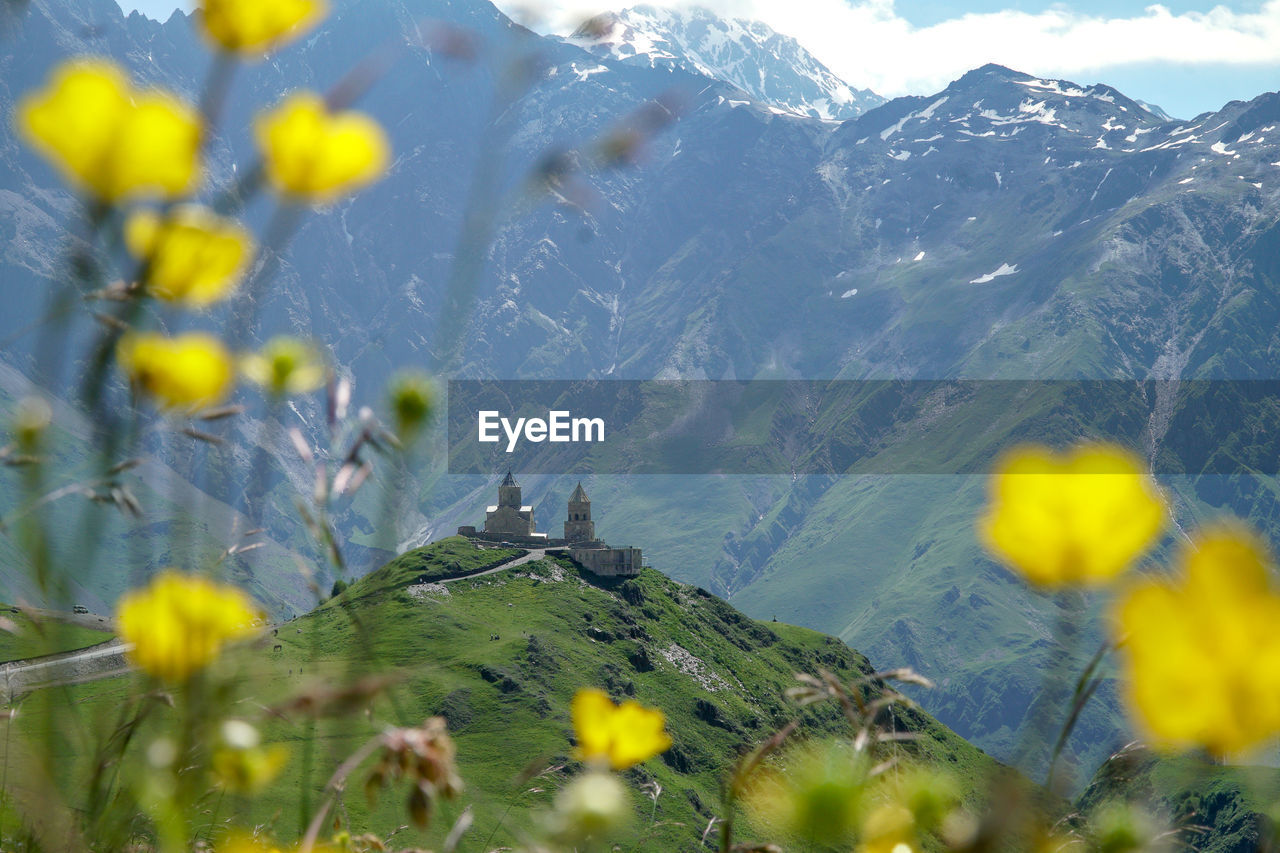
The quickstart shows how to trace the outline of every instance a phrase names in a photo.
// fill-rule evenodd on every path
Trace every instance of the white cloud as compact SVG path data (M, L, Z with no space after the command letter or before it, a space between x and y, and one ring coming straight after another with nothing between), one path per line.
M1280 63L1280 0L1267 0L1257 11L1239 12L1218 5L1209 11L1174 14L1160 4L1147 7L1141 14L1124 17L1103 17L1074 12L1063 6L1032 14L1015 10L967 14L926 27L915 27L897 13L891 0L850 3L845 0L699 0L722 15L758 19L795 38L845 80L887 96L937 91L966 71L991 61L1038 75L1072 77L1128 64L1155 63L1254 65ZM602 7L589 8L580 0L557 0L542 6L547 29L564 32ZM647 0L651 5L672 6L690 5L676 0Z

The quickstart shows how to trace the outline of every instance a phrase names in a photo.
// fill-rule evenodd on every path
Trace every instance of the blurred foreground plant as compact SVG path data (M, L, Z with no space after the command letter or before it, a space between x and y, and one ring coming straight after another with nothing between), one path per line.
M127 593L118 604L117 622L121 639L130 646L129 656L140 669L158 679L169 682L182 682L215 660L226 643L256 634L261 615L242 591L237 588L213 583L204 578L168 571L157 576L146 589Z
M74 185L89 192L98 203L110 204L140 197L176 198L193 188L200 174L200 123L195 111L164 90L135 90L124 71L109 61L85 58L71 61L57 70L44 90L23 99L17 113L19 129Z
M1280 595L1271 579L1277 571L1265 545L1250 531L1235 523L1207 528L1181 549L1179 574L1172 577L1143 579L1124 590L1115 608L1115 629L1126 672L1126 697L1140 727L1159 745L1174 748L1200 747L1223 759L1238 755L1280 734Z

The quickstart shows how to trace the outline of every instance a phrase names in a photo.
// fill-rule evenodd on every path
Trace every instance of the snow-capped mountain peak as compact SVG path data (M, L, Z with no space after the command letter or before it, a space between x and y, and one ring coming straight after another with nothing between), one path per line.
M645 66L677 68L730 83L757 100L791 113L829 120L846 120L884 103L884 99L869 90L858 90L839 78L800 45L761 22L720 17L702 7L683 10L638 6L615 13L605 13L586 23L570 37L571 41L602 57Z

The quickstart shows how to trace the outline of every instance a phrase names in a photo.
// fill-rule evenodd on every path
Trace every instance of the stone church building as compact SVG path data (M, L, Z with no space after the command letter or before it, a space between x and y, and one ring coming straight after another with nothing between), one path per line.
M608 576L632 576L640 573L642 565L641 549L632 547L614 548L596 538L594 522L591 517L591 502L580 481L569 498L562 538L552 538L537 529L532 507L522 503L522 489L509 471L498 487L498 504L487 507L483 531L471 526L460 527L458 533L477 542L505 544L534 549L565 552L576 562L597 575Z
M485 537L497 539L523 540L530 539L547 540L546 533L537 533L532 506L522 505L522 489L509 471L498 489L499 498L497 505L487 507L484 528Z

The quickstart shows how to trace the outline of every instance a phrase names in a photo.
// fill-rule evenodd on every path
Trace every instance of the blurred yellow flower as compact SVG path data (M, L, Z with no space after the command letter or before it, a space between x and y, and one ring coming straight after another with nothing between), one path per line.
M216 583L203 577L167 570L158 575L146 588L131 591L122 596L117 608L117 625L121 640L133 646L128 658L146 673L168 682L182 682L217 658L226 643L249 636L255 632L254 623L261 616L247 595L238 588Z
M578 743L573 757L588 762L607 761L614 770L627 769L667 750L673 742L664 730L665 718L661 711L644 707L632 700L616 706L606 693L597 689L585 688L579 690L572 701L571 712Z
M198 18L207 37L223 50L243 54L260 55L278 48L302 35L318 23L327 11L327 4L321 0L202 0Z
M554 809L548 817L548 831L566 847L590 849L603 846L610 836L616 834L626 827L632 816L631 805L625 788L615 776L598 770L587 772L570 781L556 796Z
M917 840L913 816L910 810L898 803L886 803L875 808L867 816L862 825L861 842L858 848L858 853L915 853L921 849Z
M1156 742L1167 747L1202 747L1219 756L1229 756L1256 746L1280 731L1280 597L1268 578L1273 569L1266 546L1245 528L1224 524L1202 532L1180 557L1184 571L1178 578L1145 579L1128 589L1116 605L1115 622L1125 667L1127 702L1138 723Z
M259 352L242 356L240 362L241 371L246 378L277 396L305 393L323 385L326 379L327 372L323 359L315 348L300 340L287 336L278 336L272 338Z
M1029 446L1013 450L999 463L990 480L990 502L978 529L987 548L1033 583L1050 587L1074 584L1099 585L1114 579L1155 542L1164 526L1165 505L1138 458L1123 448L1106 444L1086 444L1061 455L1043 447Z
M366 115L356 112L331 113L321 96L309 92L299 92L287 98L275 108L259 116L255 123L256 138L265 161L267 177L280 193L310 202L326 202L347 194L379 177L389 160L389 144L381 127Z
M149 293L162 299L198 306L207 305L228 297L239 284L253 250L253 241L242 226L199 205L181 205L164 214L148 210L136 212L125 225L125 241L131 252L147 263L146 285Z
M869 764L866 753L854 750L850 742L837 740L814 740L786 751L782 766L765 765L752 776L743 801L764 824L778 825L788 833L819 847L849 849L856 839L869 787Z
M261 791L276 778L288 758L288 748L281 744L262 746L260 735L252 725L240 720L227 720L222 724L218 747L213 752L211 764L214 776L220 786L233 792L250 794Z
M214 853L282 853L282 849L269 841L269 840L242 833L236 833L218 841L213 846ZM330 850L327 846L319 845L313 849L317 851Z
M220 341L205 333L190 333L172 338L155 333L135 333L126 335L119 343L117 358L134 386L154 398L162 407L191 411L221 402L229 392L234 376L232 359Z
M54 70L45 88L22 99L16 112L18 128L37 149L65 174L70 182L108 203L144 196L175 197L188 191L198 177L201 128L196 111L162 90L134 90L123 69L106 60L81 58L68 61Z

